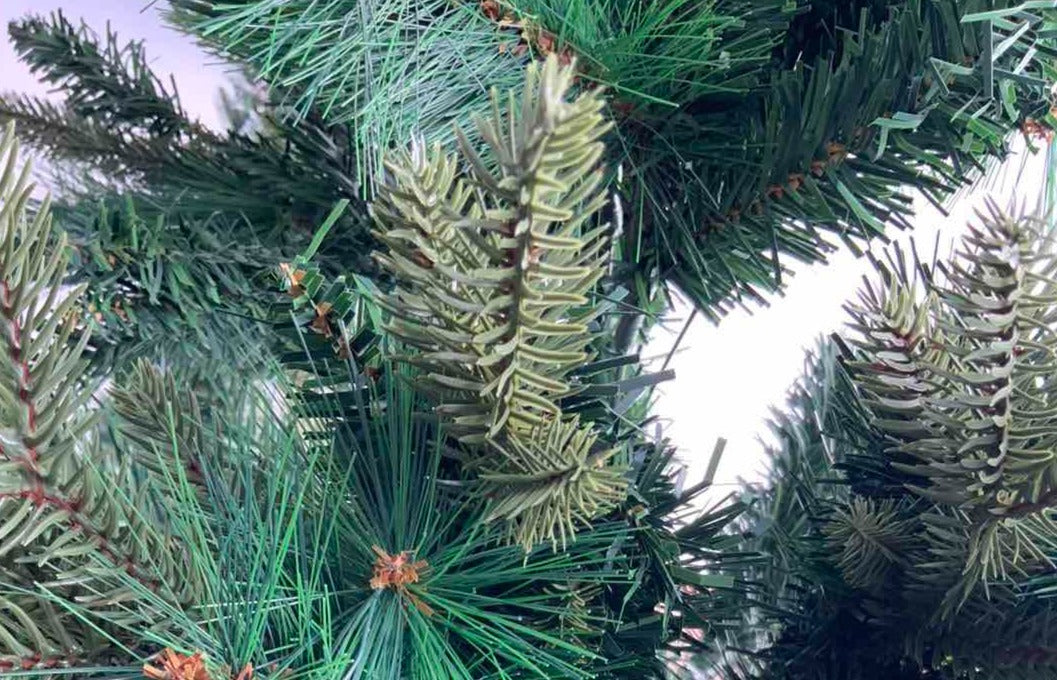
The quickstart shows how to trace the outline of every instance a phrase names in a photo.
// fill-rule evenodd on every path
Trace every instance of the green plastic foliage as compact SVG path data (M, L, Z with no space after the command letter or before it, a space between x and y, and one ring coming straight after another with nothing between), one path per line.
M64 272L63 243L52 240L47 203L30 219L25 212L31 189L28 164L19 168L13 124L7 125L0 143L0 339L4 368L0 376L0 574L5 582L12 582L12 576L26 576L27 566L12 562L12 556L46 559L79 552L85 542L73 533L50 530L68 523L74 510L67 502L70 492L78 493L82 490L62 488L72 465L76 442L88 426L84 418L72 418L87 394L77 386L81 348L67 343L73 328L71 311L76 295L59 298L59 285ZM0 591L0 669L18 667L35 654L53 658L67 654L75 643L64 640L62 626L50 626L58 616L35 599ZM20 577L15 583L33 582Z
M195 391L179 387L172 373L163 372L145 360L139 360L135 365L128 378L110 391L114 413L121 418L121 432L133 445L127 449L143 471L159 479L182 479L200 489L205 483L202 462L205 444L201 431L204 418ZM178 450L179 456L158 456L158 450Z
M766 567L747 570L743 581L753 583L743 626L732 634L727 648L750 650L730 654L727 677L836 678L951 677L1056 678L1055 659L1039 650L1053 649L1052 557L1057 551L1052 453L1054 447L1053 372L1055 288L1052 238L1038 217L1005 213L992 204L969 230L963 249L948 261L923 260L897 249L875 263L879 274L850 306L849 334L825 345L776 425L772 483L753 507L745 548L768 554Z
M131 477L100 449L93 436L94 417L86 407L94 386L84 379L86 332L75 342L72 335L80 316L75 307L80 290L63 287L67 261L66 235L54 236L47 199L32 215L27 209L32 189L28 164L19 168L13 124L8 124L0 141L0 353L3 363L0 380L0 671L15 669L27 671L78 664L106 650L98 632L143 624L155 615L136 605L136 590L148 589L164 602L182 602L191 599L193 582L181 557L137 509L141 504ZM114 480L126 480L125 495L113 492ZM71 615L65 606L76 601L82 615ZM85 621L86 616L99 616L108 625ZM31 585L48 591L22 590Z
M624 499L626 483L623 466L608 464L618 450L600 448L597 436L589 425L582 425L577 417L559 419L519 436L507 436L493 447L502 454L479 463L479 477L483 484L484 495L496 499L488 515L487 520L504 520L511 525L511 537L528 548L541 542L562 540L573 534L577 524L586 524Z
M1053 128L1049 87L1053 79L1053 4L1043 0L1022 3L985 0L506 0L451 2L447 0L361 0L353 13L345 0L171 0L177 22L223 55L252 63L274 96L304 114L317 111L325 121L350 123L360 189L368 193L382 180L376 157L415 129L429 142L449 140L449 123L488 110L487 88L514 86L522 63L552 52L578 56L584 81L605 84L615 128L606 141L622 221L613 274L644 306L659 281L677 286L707 317L717 321L736 305L763 303L787 281L789 264L824 262L840 241L856 252L893 229L913 226L910 187L934 204L948 200L1008 152L1008 136L1031 122Z
M26 212L32 186L29 179L29 164L19 167L13 123L4 129L0 158L3 162L3 174L0 178L1 221L0 266L0 320L7 364L0 393L0 405L10 432L3 440L3 459L31 479L43 478L48 469L47 461L61 459L83 428L66 420L84 402L83 390L76 389L81 348L68 343L76 318L72 313L77 291L63 296L61 290L65 264L65 238L52 240L49 207L46 201L31 219Z
M856 498L834 511L833 516L824 528L828 547L833 550L846 582L853 587L877 590L886 583L886 578L895 566L905 565L905 554L914 544L910 523L899 515L892 500L875 501L869 498Z
M1057 501L1057 415L1052 408L1055 386L1053 311L1057 298L1056 261L1039 219L1009 216L992 204L965 240L965 249L949 263L931 268L917 264L918 276L882 268L885 286L867 289L852 312L859 354L848 365L876 426L888 443L888 461L894 473L904 474L906 489L933 505L918 510L919 532L929 546L930 558L914 563L911 576L920 588L947 590L938 614L944 619L967 602L974 589L1046 568L1057 541L1049 511ZM921 291L911 279L925 282Z
M437 411L449 420L454 434L471 449L467 462L481 471L490 495L500 499L492 514L512 522L516 538L527 547L544 538L565 541L576 521L591 518L621 498L624 484L618 469L607 464L615 451L600 451L591 427L563 414L556 400L575 391L566 378L571 369L586 362L593 337L587 327L599 313L588 298L604 271L608 228L592 219L604 202L598 161L604 148L598 140L608 127L601 115L602 100L595 91L564 102L575 73L551 57L541 67L530 65L524 96L519 106L512 92L503 114L499 94L493 94L493 117L477 123L489 153L483 158L459 130L460 153L470 169L469 182L459 175L457 159L419 145L387 162L392 178L374 205L379 239L390 248L378 261L397 278L397 290L379 301L393 315L387 330L418 352L405 358L422 367L422 385L438 397Z
M312 115L291 126L274 119L280 112L266 104L248 103L261 125L247 128L234 121L222 132L210 130L180 107L178 91L165 85L166 77L151 72L151 61L141 41L121 41L111 29L97 33L57 12L47 16L28 16L8 26L13 49L39 80L64 95L59 102L24 95L0 94L0 124L16 120L22 141L48 160L71 204L55 212L75 243L85 242L85 255L115 255L116 262L89 263L87 268L94 284L109 283L114 276L133 277L133 286L149 291L152 304L167 288L181 288L175 299L205 297L210 287L245 289L244 281L228 281L233 260L255 274L276 264L279 252L288 258L305 247L308 226L315 223L335 201L353 196L358 190L349 170L354 163L344 127L323 125ZM366 203L358 200L345 212L340 235L326 244L340 253L340 267L364 271L370 263ZM187 282L203 270L211 275L196 292ZM231 254L230 260L217 262L217 247ZM121 256L138 250L134 264ZM86 246L97 233L98 249ZM337 265L324 251L320 260ZM100 215L101 201L109 208Z
M944 270L946 282L933 286L928 301L919 304L897 281L883 304L890 309L868 308L858 314L896 319L891 310L899 299L919 308L902 332L892 324L887 334L874 327L864 345L870 361L856 365L857 379L880 416L877 422L915 462L904 468L923 480L914 491L933 501L966 510L981 520L1030 514L1057 500L1057 416L1048 405L1055 390L1053 352L1057 342L1052 326L1053 307L1057 300L1054 259L1035 219L1010 217L993 207L967 238L965 251Z
M796 680L885 680L922 677L1044 679L1057 678L1055 660L1039 651L1055 647L1053 620L1057 600L1031 592L1028 583L1044 589L1052 584L1052 567L1039 553L1053 554L1057 527L1045 512L977 524L972 513L922 498L907 486L922 483L921 477L899 470L904 456L890 433L877 426L882 412L861 398L864 388L841 367L841 343L826 342L809 358L806 373L773 423L775 447L770 450L771 477L766 489L750 489L751 504L746 517L743 550L763 553L767 558L750 562L738 581L745 584L741 626L730 626L720 653L707 649L721 669L721 677L741 680L760 677ZM900 257L892 257L889 273L909 289L912 284Z
M456 159L443 157L435 150L431 159L419 149L388 164L395 180L374 207L383 230L378 235L392 250L378 259L402 282L398 294L386 300L395 317L389 328L398 336L424 352L415 360L432 368L428 378L433 385L456 396L439 408L453 420L465 442L480 443L505 429L528 430L560 414L554 399L569 392L564 373L588 359L585 349L592 339L586 327L596 312L586 307L588 295L602 274L605 228L582 228L603 203L596 164L603 146L595 140L604 130L598 97L586 96L569 105L559 100L573 74L551 62L545 67L537 94L533 68L520 117L509 111L512 134L504 139L502 118L478 124L500 168L495 174L463 138L462 152L473 171L473 187L456 180Z

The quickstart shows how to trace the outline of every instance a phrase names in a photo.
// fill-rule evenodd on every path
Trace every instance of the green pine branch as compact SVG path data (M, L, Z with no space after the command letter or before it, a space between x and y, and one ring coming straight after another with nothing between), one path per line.
M84 375L87 334L73 341L80 290L64 287L68 257L66 236L53 231L48 199L32 214L27 211L30 193L29 166L19 165L13 124L7 125L0 143L0 339L6 366L0 381L0 568L4 584L0 591L6 614L0 617L0 661L7 669L42 670L90 661L108 655L100 645L100 633L119 634L123 627L149 625L157 612L137 606L137 592L148 591L169 603L192 601L195 584L179 551L140 508L130 473L102 450L94 433L96 418L89 405L95 386ZM71 614L65 605L76 602L95 622ZM111 488L116 479L128 483L121 495Z
M314 106L326 120L355 122L362 191L383 184L382 154L394 143L418 131L428 143L450 141L450 120L487 112L489 88L510 89L524 61L552 53L578 60L581 83L606 85L608 109L615 123L606 147L621 202L613 206L623 224L614 274L645 302L657 279L676 285L714 320L744 301L762 302L784 283L788 261L822 262L840 241L853 250L897 227L910 227L913 188L938 205L979 177L984 168L1007 153L1007 138L1019 129L1053 128L1049 104L1052 13L1045 7L995 9L988 2L943 0L844 3L762 2L669 3L662 8L637 2L522 0L415 5L365 2L359 14L346 14L341 3L224 3L176 0L173 20L221 53L251 64L276 95L303 112Z
M603 449L590 425L564 415L555 400L576 391L566 379L571 369L585 361L592 335L587 328L599 311L589 305L589 297L602 274L607 242L606 229L591 222L605 198L598 188L603 174L595 166L604 149L597 140L605 130L597 95L584 95L569 103L563 100L574 73L551 58L540 70L531 65L520 106L512 94L503 115L498 94L494 95L495 116L477 125L490 153L485 161L464 134L459 135L461 155L471 171L469 182L457 176L457 161L434 150L430 156L420 147L388 164L394 179L374 205L380 240L390 247L378 260L398 280L395 292L378 300L393 316L386 330L416 350L407 360L422 367L422 384L438 396L437 412L450 419L455 434L469 447L467 464L481 473L486 495L497 499L491 516L511 523L514 537L527 548L543 540L564 544L578 525L605 511L621 498L625 484L620 468L608 462L617 452Z
M138 212L148 217L180 215L206 222L220 214L230 223L242 220L253 241L297 253L310 236L305 230L338 200L358 193L349 169L354 162L345 139L347 128L323 124L314 116L295 127L279 121L274 107L262 106L260 130L215 132L189 117L179 104L175 88L166 88L150 69L142 45L134 41L121 43L111 30L100 36L85 26L76 27L60 13L47 18L31 17L12 23L8 28L19 55L44 82L63 84L64 102L53 104L14 94L0 96L0 120L17 120L27 133L27 142L44 153L56 166L82 174L71 186L72 200L82 199L93 204L104 194L132 192ZM363 256L369 246L365 204L359 203L345 213L343 239L333 239L331 245L340 247L341 264L370 272L369 259Z
M947 262L922 262L895 249L886 260L875 259L878 273L849 308L851 323L819 359L812 359L804 386L797 390L776 428L780 446L772 451L772 482L753 493L760 499L747 515L745 548L767 556L744 570L746 615L725 642L731 651L719 659L731 677L749 677L778 668L788 678L866 678L928 673L1001 673L1019 677L1053 677L1052 637L1046 626L1001 626L1001 621L1040 621L1053 614L1048 589L1057 532L1049 486L1049 408L1053 254L1040 221L1028 215L1012 216L992 205L969 231L963 250Z
M261 290L268 268L283 260L282 251L257 242L242 220L231 220L220 214L203 219L183 215L178 208L161 214L141 214L134 199L127 195L123 204L108 200L60 207L55 212L70 237L73 264L66 283L83 286L83 326L92 331L89 348L95 371L127 368L137 357L158 358L187 370L213 361L248 369L245 346L264 342L264 311L272 301Z
M157 138L185 134L199 136L207 134L204 127L190 121L182 108L175 88L168 89L150 69L142 42L121 43L116 33L108 30L102 45L84 24L76 28L60 11L48 18L32 17L10 24L9 33L16 52L42 81L62 90L70 110L76 117L94 120L119 135L140 129Z

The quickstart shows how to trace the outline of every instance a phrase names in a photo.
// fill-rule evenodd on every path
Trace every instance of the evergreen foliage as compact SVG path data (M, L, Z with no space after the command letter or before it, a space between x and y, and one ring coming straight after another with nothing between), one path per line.
M1041 222L1028 216L1010 216L992 205L966 237L963 249L948 262L921 262L895 250L850 309L848 336L827 344L790 402L792 414L775 424L782 444L773 454L772 482L747 521L753 536L747 546L774 556L774 563L750 573L758 585L742 636L770 627L774 631L755 660L734 654L730 675L800 678L975 677L1049 678L1055 674L1051 628L1052 600L1033 586L1052 572L1055 526L1049 487L1049 383L1052 336L1054 254Z
M82 354L88 335L73 343L70 339L79 319L76 308L80 291L63 289L68 261L65 236L54 236L47 199L32 216L26 209L31 190L28 165L19 165L13 124L6 125L0 145L0 335L5 365L0 382L0 551L0 671L34 671L88 664L111 656L99 620L112 633L130 628L153 629L159 608L143 602L142 592L167 605L192 603L201 595L200 584L187 573L186 555L168 544L168 537L154 528L146 505L135 502L142 488L124 466L109 458L97 438L94 413L87 407L95 386L85 378ZM80 613L71 613L63 604L77 602ZM123 487L118 494L111 490L116 481Z
M1051 396L1055 259L1040 221L991 210L951 263L909 261L897 250L851 310L850 334L823 345L777 422L772 485L705 507L722 444L701 481L690 484L649 412L651 388L672 372L648 373L636 351L673 283L710 319L780 287L788 258L817 263L841 241L855 249L910 221L911 189L938 205L1006 154L1010 134L1052 134L1053 2L972 0L672 0L426 0L169 0L173 22L249 74L223 132L200 125L149 66L143 46L73 24L60 14L16 20L8 29L20 58L65 96L60 104L9 93L0 103L0 347L8 367L0 375L0 675L147 678L162 680L543 678L656 679L718 671L737 678L1057 677L1051 621L1055 477ZM11 124L51 164L60 199L34 202Z
M66 284L85 286L84 302L93 331L88 342L94 367L100 372L128 364L137 357L158 357L187 366L216 364L244 366L247 356L240 350L253 332L264 335L259 323L266 302L258 293L269 275L264 265L280 261L282 252L259 243L238 240L246 237L239 223L218 214L198 220L172 212L141 214L133 201L125 200L113 206L105 202L55 210L73 240L72 263Z
M138 41L123 43L109 30L103 37L57 13L48 18L30 17L8 27L17 52L41 80L57 87L66 99L60 104L15 94L0 97L0 121L17 121L24 141L47 158L64 190L56 209L77 251L72 282L86 283L97 325L95 362L104 370L124 365L138 356L166 356L167 360L191 363L211 360L236 361L243 352L218 340L262 334L239 319L259 318L263 282L275 266L305 249L317 224L343 196L355 197L342 130L301 121L296 127L283 124L268 109L259 110L260 126L233 126L223 134L209 129L187 116L173 87L167 87L149 68L146 52ZM343 225L327 243L318 258L328 271L372 271L366 204L361 201L342 214Z
M520 107L512 94L502 117L499 94L493 94L495 117L478 125L496 172L474 151L466 135L459 133L462 155L473 174L469 183L456 180L457 161L420 148L390 166L394 183L382 191L375 213L384 230L378 237L391 248L380 260L398 281L396 292L379 300L394 316L387 330L420 351L409 358L423 368L427 387L438 394L437 412L451 420L453 430L470 449L466 464L480 471L484 495L498 499L489 516L511 523L514 536L527 548L542 540L565 544L578 525L620 503L624 492L623 470L609 460L618 452L604 447L590 425L564 415L555 400L573 391L567 373L590 358L585 350L593 338L587 326L601 310L589 306L589 295L604 272L607 227L589 223L605 199L598 187L603 174L595 166L604 148L597 140L605 130L597 96L585 95L570 103L562 100L574 73L551 56L538 74L533 64Z
M733 586L723 530L742 510L737 503L700 514L693 508L710 480L684 490L668 444L645 434L648 388L659 378L643 375L635 355L621 355L606 332L620 322L612 304L592 304L606 260L604 229L588 221L601 204L598 137L604 127L595 95L564 100L572 72L551 59L540 71L530 69L520 114L508 111L515 137L491 146L501 165L498 177L479 159L458 179L452 162L433 155L457 193L470 191L477 207L460 213L401 182L410 178L446 179L419 164L401 174L401 156L394 156L392 190L377 202L377 218L394 248L382 260L400 261L399 229L386 219L415 219L431 238L417 242L464 287L409 281L400 269L396 292L386 297L364 278L327 275L314 260L347 205L337 204L300 256L274 269L282 296L257 298L274 341L243 346L255 371L222 370L205 381L198 367L140 362L121 372L96 410L83 405L95 390L83 358L91 341L77 308L85 286L72 290L56 311L53 301L68 277L63 259L70 251L60 241L45 259L52 233L46 203L26 222L26 172L4 202L7 256L3 270L11 352L18 350L20 329L30 328L35 354L22 359L28 375L59 391L37 418L19 415L41 389L15 382L4 418L18 436L4 439L14 478L3 529L12 547L39 539L41 547L19 552L5 574L12 583L4 636L5 672L23 676L62 667L84 676L197 674L311 678L662 677L687 649L699 649L718 632L711 617L683 614L685 604ZM509 373L515 388L469 394L436 378L461 358L420 351L406 330L417 317L410 299L439 311L458 294L522 313L516 324L489 323L483 357L518 358ZM447 388L477 414L507 414L493 421L460 421L446 408L428 414L427 383ZM10 453L9 441L48 447L67 462L39 474ZM488 267L507 267L511 247L525 251L510 280L522 301L503 300L501 275L488 285ZM499 335L512 329L523 344L517 357L499 347ZM577 353L555 372L542 361L550 352ZM108 427L89 439L90 417L105 417ZM397 349L411 361L396 370L389 359ZM569 314L581 314L582 324L555 325ZM66 439L40 439L43 424ZM414 198L437 214L407 210ZM485 227L513 222L509 236ZM394 313L407 322L403 328L387 323ZM619 456L620 468L595 465ZM48 295L24 295L27 285Z
M516 84L524 62L555 52L565 61L577 56L582 87L605 86L614 129L608 137L609 161L620 195L620 279L644 301L657 277L676 285L708 316L718 318L734 301L756 300L781 285L785 260L820 261L834 248L834 235L853 249L892 226L909 227L912 186L937 204L976 177L991 159L1004 157L1006 136L1029 121L1050 121L1047 66L1054 52L1044 37L1053 18L1046 2L1022 7L985 0L928 0L842 3L774 0L652 3L603 0L488 0L481 2L370 0L351 12L344 1L309 2L174 0L174 19L223 55L252 65L278 98L306 116L315 111L328 122L353 124L360 183L366 193L381 185L381 156L393 143L419 131L429 142L450 140L451 121L488 112L488 89Z
M61 105L11 94L0 98L0 119L18 121L27 141L50 157L74 190L69 206L71 238L88 246L95 232L142 233L121 248L152 241L200 250L207 281L220 281L219 302L188 284L182 268L165 261L125 279L106 269L93 276L97 309L113 330L95 334L97 343L123 334L97 355L107 366L162 346L178 355L209 338L261 334L232 320L259 315L247 306L245 282L209 264L216 246L235 248L233 260L260 262L265 270L299 253L336 200L351 201L317 259L325 272L379 275L368 255L373 244L367 202L384 184L383 154L418 133L427 143L452 141L453 122L489 112L488 91L517 86L525 63L551 52L578 62L577 87L605 86L605 111L612 121L606 160L614 198L603 212L616 227L609 278L631 293L626 302L649 316L657 312L660 279L675 283L711 319L782 284L785 257L815 262L834 249L828 230L853 248L892 225L908 226L911 185L938 203L1006 152L1005 140L1016 128L1042 135L1051 126L1046 7L1028 6L1021 14L985 3L924 0L908 3L677 2L662 9L606 0L563 2L370 2L347 14L342 0L308 4L172 2L172 19L225 57L247 64L251 78L268 87L268 98L234 115L231 129L219 134L188 117L173 89L149 70L143 45L77 27L61 15L17 21L9 28L18 52L42 80L61 87L68 97ZM123 302L124 290L156 287L160 268L180 304L170 306L155 293ZM633 345L634 316L620 330L625 351ZM123 316L138 312L143 320L125 324ZM100 219L99 197L111 218Z

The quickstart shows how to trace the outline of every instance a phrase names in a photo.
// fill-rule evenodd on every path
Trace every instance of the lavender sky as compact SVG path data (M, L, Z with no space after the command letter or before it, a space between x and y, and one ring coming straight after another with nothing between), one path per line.
M216 103L218 90L227 83L226 68L214 58L207 55L188 39L162 22L159 9L147 0L0 0L0 20L4 28L0 49L0 91L15 91L43 95L48 90L39 84L17 57L7 37L6 25L12 20L30 14L45 15L60 10L76 25L82 19L97 33L104 34L108 23L122 40L143 40L155 72L165 79L171 73L178 83L181 99L185 107L210 126L219 126L220 119Z
M811 347L819 336L837 330L844 319L842 304L854 294L862 275L868 271L867 263L841 250L826 267L798 268L783 297L767 309L732 314L718 328L699 318L690 329L671 365L678 377L661 388L655 411L668 421L668 434L680 448L692 476L702 473L717 436L730 440L717 476L716 495L735 488L737 478L756 479L764 466L763 445L756 437L767 434L763 423L772 405L780 405L787 389L801 373L805 347ZM184 107L208 125L219 127L217 92L227 81L226 69L178 33L163 25L157 10L143 0L0 0L0 19L4 23L28 13L48 13L62 8L71 20L83 19L98 32L104 32L107 22L124 39L143 39L154 69L165 78L171 73L178 85ZM938 235L947 246L988 194L1004 205L1015 198L1033 205L1044 189L1045 161L1043 154L1029 158L1021 151L972 193L957 200L948 218L920 200L914 238L930 245ZM0 43L0 91L19 91L42 95L46 92L16 59L7 40ZM680 304L667 327L656 330L645 355L666 355L689 311ZM896 235L903 242L907 235Z

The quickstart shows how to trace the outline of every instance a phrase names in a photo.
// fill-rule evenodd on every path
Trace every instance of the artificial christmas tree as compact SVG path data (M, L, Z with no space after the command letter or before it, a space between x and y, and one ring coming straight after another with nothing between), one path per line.
M3 194L5 348L13 360L4 392L0 503L0 664L6 672L211 678L638 678L692 673L722 650L727 668L769 672L778 666L748 662L760 634L782 625L778 648L801 652L796 606L767 602L785 569L803 564L767 531L742 536L739 501L702 511L699 501L711 478L686 486L669 445L650 429L649 388L668 374L649 375L638 361L639 329L664 311L663 283L674 283L711 317L779 285L785 256L817 262L830 248L827 230L854 246L908 221L911 187L938 202L1004 153L1010 133L1049 134L1052 7L1035 1L1015 7L936 0L836 4L780 1L654 2L220 2L173 0L172 20L268 87L220 133L194 122L148 67L142 47L76 27L60 15L17 22L9 29L21 58L67 96L61 105L5 95L0 114L57 167L58 202L37 205L21 183ZM857 498L826 516L822 542L846 556L825 574L862 590L897 573L882 558L909 543L907 509L893 496ZM858 526L875 527L893 542L866 557ZM848 627L841 617L809 634L831 646ZM946 613L983 601L962 579L966 602L940 600ZM951 451L925 466L953 479ZM921 656L876 656L894 670ZM998 495L1036 493L1023 478ZM794 504L788 518L815 530ZM929 668L967 667L946 657ZM877 434L861 415L861 437Z

